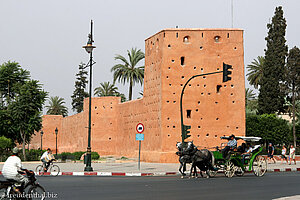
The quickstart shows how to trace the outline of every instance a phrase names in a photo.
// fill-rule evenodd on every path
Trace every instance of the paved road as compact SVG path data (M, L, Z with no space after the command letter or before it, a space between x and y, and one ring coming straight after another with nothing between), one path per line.
M263 177L256 177L252 174L248 174L243 177L226 178L222 176L209 179L202 178L196 179L182 179L178 176L170 177L86 177L38 177L40 184L43 185L48 192L56 193L58 198L66 200L71 199L89 200L95 199L112 200L118 199L139 200L150 200L155 199L159 200L196 199L219 199L223 200L228 199L270 199L300 194L300 172L287 172L285 173L268 173Z
M109 162L105 163L92 163L92 168L93 166L94 171L103 172L135 172L133 173L140 172L148 173L165 172L178 172L179 164L180 163L146 163L142 162L141 165L141 170L138 170L138 163L136 162L111 163L110 163ZM82 172L84 169L85 165L82 163L57 163L57 165L59 165L62 172ZM281 164L283 163L279 162L276 164L268 164L267 166L269 170L274 169L295 168L293 169L300 168L300 163L298 160L297 165L293 165ZM36 166L42 163L40 162L23 162L24 167L28 169L35 170ZM2 170L3 164L0 163L0 171ZM189 168L190 166L191 165L186 166Z

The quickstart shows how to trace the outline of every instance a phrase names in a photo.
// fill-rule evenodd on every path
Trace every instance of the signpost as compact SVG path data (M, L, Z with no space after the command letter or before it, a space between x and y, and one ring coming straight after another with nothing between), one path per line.
M144 131L144 125L142 123L138 123L136 127L137 134L136 135L136 140L139 141L139 151L138 166L139 171L140 169L140 157L141 145L141 141L145 140L144 139L144 134L141 133Z

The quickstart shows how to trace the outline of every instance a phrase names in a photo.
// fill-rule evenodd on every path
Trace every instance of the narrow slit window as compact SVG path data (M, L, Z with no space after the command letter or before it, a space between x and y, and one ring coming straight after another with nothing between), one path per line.
M187 110L187 118L191 118L191 110Z
M179 59L181 60L181 65L183 66L185 63L185 58L183 56Z
M178 38L178 33L176 33L176 38Z
M217 93L220 93L220 88L221 90L222 85L217 85L217 89L216 87Z
M229 33L227 33L227 38L229 38Z

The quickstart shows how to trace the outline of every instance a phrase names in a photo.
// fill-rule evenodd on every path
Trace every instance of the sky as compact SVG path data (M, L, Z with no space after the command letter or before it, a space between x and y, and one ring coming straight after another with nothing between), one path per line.
M0 64L9 61L16 61L25 69L29 70L32 78L40 81L45 91L49 92L49 96L58 96L64 98L70 114L74 114L71 108L71 96L74 90L75 75L78 71L78 66L81 62L87 63L90 57L82 47L87 41L87 36L90 31L90 20L94 20L94 39L96 48L93 53L96 64L93 67L93 88L98 87L101 82L108 81L112 82L112 76L111 67L118 63L114 60L115 54L127 55L127 50L134 47L145 50L144 40L163 29L176 27L183 28L232 28L232 10L231 1L233 2L233 28L240 28L244 30L244 55L245 68L258 56L263 56L266 45L265 38L267 34L266 26L274 14L275 7L281 5L288 24L286 34L287 44L290 49L295 46L300 47L300 11L300 0L181 0L154 0L150 1L140 0L53 0L49 1L33 0L20 1L16 0L0 0ZM128 84L124 85L117 83L118 89L128 97ZM134 99L140 97L139 93L143 88L139 85L135 85L133 92ZM251 87L246 80L246 87Z

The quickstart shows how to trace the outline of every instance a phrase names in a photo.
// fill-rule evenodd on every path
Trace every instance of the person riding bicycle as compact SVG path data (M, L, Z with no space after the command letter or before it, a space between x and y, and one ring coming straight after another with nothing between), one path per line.
M233 134L229 136L229 140L230 139L225 147L222 151L223 158L227 158L228 157L228 153L230 150L234 150L237 146L237 141L235 139L235 134L234 136Z
M12 151L13 155L12 155L9 157L8 157L3 166L2 171L3 176L9 181L12 182L12 181L16 182L15 185L17 187L16 191L19 192L21 191L17 188L20 188L22 192L22 190L27 183L29 182L28 178L20 174L24 174L24 172L28 172L28 170L24 168L21 162L21 160L18 156L19 149L16 146Z
M47 171L49 166L55 159L50 148L48 148L46 152L43 153L41 157L41 161L43 162L44 170L45 173Z

